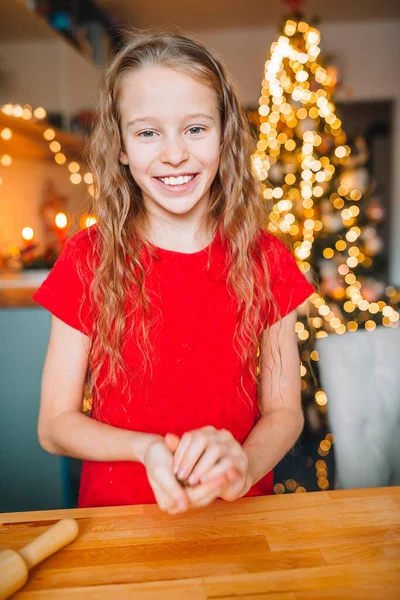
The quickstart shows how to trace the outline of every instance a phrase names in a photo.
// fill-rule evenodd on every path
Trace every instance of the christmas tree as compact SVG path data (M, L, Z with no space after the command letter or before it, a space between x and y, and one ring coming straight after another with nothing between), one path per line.
M257 148L252 158L254 170L260 182L261 192L271 206L268 228L272 233L289 237L301 271L317 278L318 292L311 296L308 310L299 316L296 329L300 344L302 385L304 405L313 429L326 426L327 398L318 381L318 354L312 345L315 338L355 331L361 327L371 332L379 325L394 327L399 325L398 303L400 294L383 280L381 252L383 245L380 231L385 212L376 194L375 183L366 169L368 150L363 137L348 140L332 98L338 81L337 69L332 65L324 66L319 45L321 32L298 17L285 21L281 36L271 47L265 70L257 117L258 131ZM321 456L326 455L329 450L322 447Z

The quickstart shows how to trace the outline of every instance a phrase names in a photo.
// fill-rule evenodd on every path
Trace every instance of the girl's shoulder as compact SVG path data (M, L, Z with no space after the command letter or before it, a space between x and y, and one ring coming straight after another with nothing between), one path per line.
M93 272L93 265L97 264L99 255L97 242L99 235L97 227L95 223L94 225L79 231L70 237L67 241L59 259L64 264L69 263L79 270L88 274Z
M284 263L288 261L291 262L295 260L289 245L286 241L283 241L273 234L262 228L259 232L258 242L262 253L264 253L271 267L276 267L283 262Z
M278 248L285 247L286 243L276 236L265 229L259 229L259 238L264 248Z
M97 223L79 231L73 235L67 240L66 247L68 246L69 249L89 250L93 247L98 236Z
M75 234L68 239L63 250L46 278L33 296L34 300L64 322L87 335L92 331L92 308L88 291L93 277L94 263L92 250L96 236L96 228L92 226Z
M280 319L296 308L315 292L315 288L310 282L300 268L293 253L290 248L290 244L284 240L283 241L271 233L264 230L261 234L259 239L267 260L269 272L269 277L270 288L279 310ZM269 326L276 320L277 316L271 313L269 320Z

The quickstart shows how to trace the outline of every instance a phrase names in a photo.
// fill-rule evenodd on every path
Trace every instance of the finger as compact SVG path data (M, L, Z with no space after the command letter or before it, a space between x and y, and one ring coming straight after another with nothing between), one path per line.
M206 426L198 430L190 431L184 433L176 450L174 456L174 470L175 474L178 470L178 467L187 449L192 442L195 436L200 434L200 437L203 437L206 443L207 438L210 434L215 433L216 429L212 426Z
M152 479L151 486L152 488L158 505L160 509L160 510L164 511L168 510L170 506L172 506L169 496L164 492L163 488L159 485L153 480Z
M198 435L190 441L187 445L185 451L182 456L180 454L176 459L176 467L174 470L178 478L182 480L188 477L192 471L200 457L201 457L207 446L207 438ZM177 455L180 449L180 445L176 452L175 456ZM183 437L181 441L183 441Z
M180 437L175 434L171 433L167 433L165 437L165 442L169 450L173 453L175 453L180 441Z
M202 483L208 481L217 476L225 473L227 475L229 471L229 478L235 479L234 478L237 472L241 477L241 472L237 465L233 464L232 457L224 457L208 471L203 474L199 479Z
M218 497L227 501L231 501L243 495L242 491L244 488L245 480L242 474L236 469L230 469L234 474L234 479L228 477L228 474L226 477L226 483L220 486L219 489L215 490L213 494L211 492L198 500L198 506L204 506L210 503Z
M198 507L206 506L221 494L227 485L227 478L224 476L217 476L214 480L204 484L200 484L192 488L187 488L187 494L191 505Z
M226 476L230 483L231 483L235 482L243 477L242 472L238 469L235 467L230 467L225 473ZM199 481L202 483L202 480ZM204 480L207 481L207 480L208 479ZM211 476L211 471L210 474Z
M191 485L194 485L199 482L202 476L208 473L222 460L221 457L224 453L224 449L220 443L216 444L215 443L208 447L198 461L188 479L188 483ZM216 474L218 475L224 472L223 470L219 470ZM231 462L233 460L230 458Z
M220 475L209 481L204 483L205 484L201 483L195 486L190 486L186 488L186 492L190 501L194 501L196 503L202 499L202 498L207 496L221 486L226 485L227 479L225 475Z
M168 496L168 506L172 508L175 505L183 510L187 508L188 500L185 490L183 488L177 480L171 470L167 469L162 469L157 475L156 483L161 487L163 492Z
M173 469L175 474L177 473L180 462L191 442L192 440L191 436L189 434L185 433L180 440L180 442L175 452L174 457L173 463L174 465L174 469Z

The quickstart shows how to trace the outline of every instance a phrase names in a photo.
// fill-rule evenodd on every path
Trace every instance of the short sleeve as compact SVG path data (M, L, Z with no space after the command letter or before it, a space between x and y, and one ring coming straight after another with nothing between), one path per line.
M300 270L292 253L285 246L282 242L269 233L265 234L267 257L270 270L270 280L271 292L276 302L279 312L279 316L273 309L269 311L269 316L267 320L269 325L282 318L306 301L310 295L314 293L315 289Z
M87 335L91 335L92 327L92 313L89 300L90 270L86 264L85 255L87 248L80 232L68 240L63 250L60 254L48 276L34 294L32 299L65 323Z

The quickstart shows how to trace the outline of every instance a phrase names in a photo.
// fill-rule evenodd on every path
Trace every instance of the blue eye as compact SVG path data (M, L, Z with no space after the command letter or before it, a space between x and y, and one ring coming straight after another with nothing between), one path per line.
M155 132L148 130L149 131L144 131L139 133L138 135L139 137L143 137L147 139L154 137ZM205 131L205 128L200 126L193 126L195 127L191 127L188 131L190 132L194 132L194 136L195 135L204 131Z
M198 130L199 130L199 132L205 131L205 128L198 126L196 126L191 128L190 127L189 131Z

